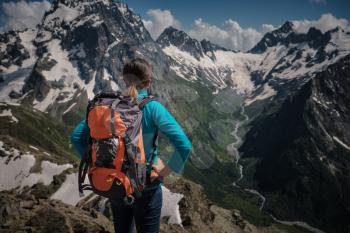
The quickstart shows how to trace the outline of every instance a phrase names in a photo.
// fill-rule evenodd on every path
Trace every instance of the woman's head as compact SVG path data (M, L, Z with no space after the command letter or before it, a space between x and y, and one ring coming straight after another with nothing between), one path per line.
M133 97L135 99L137 99L137 94L138 96L137 89L139 89L148 88L150 85L152 73L152 68L149 62L144 59L140 58L135 58L131 60L130 60L124 65L123 70L123 79L125 83L128 88L126 95Z

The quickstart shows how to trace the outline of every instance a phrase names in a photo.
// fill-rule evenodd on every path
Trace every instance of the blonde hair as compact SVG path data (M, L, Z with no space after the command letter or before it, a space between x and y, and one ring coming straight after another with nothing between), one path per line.
M124 94L124 95L129 96L130 96L135 103L137 101L138 93L137 88L135 84L136 83L131 83L133 84L130 84Z

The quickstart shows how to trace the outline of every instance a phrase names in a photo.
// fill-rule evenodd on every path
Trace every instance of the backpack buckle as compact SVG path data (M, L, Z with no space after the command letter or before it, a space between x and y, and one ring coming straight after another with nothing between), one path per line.
M128 205L132 205L134 203L135 199L132 195L128 195L130 196L125 196L123 199L124 203Z

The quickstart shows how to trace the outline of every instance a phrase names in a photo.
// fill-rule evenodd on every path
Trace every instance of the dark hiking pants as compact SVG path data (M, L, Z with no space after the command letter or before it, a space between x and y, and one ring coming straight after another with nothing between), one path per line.
M144 193L140 199L135 200L134 204L130 206L123 205L116 201L110 199L112 209L115 231L117 233L132 233L135 225L138 233L158 233L160 226L160 221L162 202L162 190L160 185L154 190L148 191Z

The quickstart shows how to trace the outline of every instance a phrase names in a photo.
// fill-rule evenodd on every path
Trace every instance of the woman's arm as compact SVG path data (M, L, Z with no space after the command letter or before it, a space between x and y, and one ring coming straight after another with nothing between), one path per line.
M70 139L73 145L78 152L80 156L80 159L87 151L87 150L89 139L90 131L85 119L77 125L70 136Z
M192 146L189 140L179 124L167 109L160 103L156 101L153 101L149 103L153 109L152 113L152 117L155 124L158 129L167 136L175 148L175 152L174 153L168 162L168 165L174 172L179 173L181 172L189 156Z

